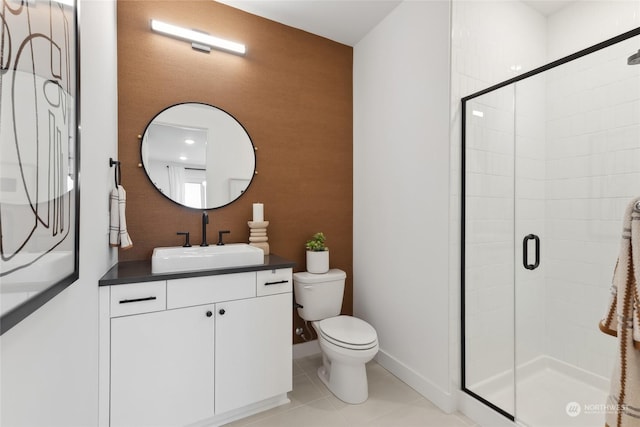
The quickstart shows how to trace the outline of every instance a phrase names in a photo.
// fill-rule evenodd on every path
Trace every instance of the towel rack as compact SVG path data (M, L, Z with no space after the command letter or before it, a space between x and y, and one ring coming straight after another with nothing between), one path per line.
M121 162L112 158L109 158L109 163L110 167L116 166L116 168L114 172L114 179L115 187L117 188L119 184L120 186L121 180L121 170L120 166Z

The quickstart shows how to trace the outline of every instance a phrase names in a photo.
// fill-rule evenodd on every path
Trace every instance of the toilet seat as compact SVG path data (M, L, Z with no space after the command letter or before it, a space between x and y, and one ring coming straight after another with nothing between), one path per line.
M352 350L367 350L377 346L377 334L374 328L366 322L360 319L350 316L342 316L328 318L318 322L318 333L328 342L339 347Z

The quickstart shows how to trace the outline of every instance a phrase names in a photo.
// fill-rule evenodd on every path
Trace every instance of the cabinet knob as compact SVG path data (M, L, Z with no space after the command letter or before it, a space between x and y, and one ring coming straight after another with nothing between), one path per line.
M207 317L211 317L212 316L212 312L211 311L207 311L206 314Z
M220 309L219 312L220 315L223 315L227 312L223 309Z

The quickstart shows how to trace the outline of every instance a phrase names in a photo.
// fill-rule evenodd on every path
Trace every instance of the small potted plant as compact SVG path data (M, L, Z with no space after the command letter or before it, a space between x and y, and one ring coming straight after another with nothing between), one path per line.
M321 232L314 234L312 238L306 242L306 264L308 272L316 274L322 274L329 271L329 250L325 245L325 235Z

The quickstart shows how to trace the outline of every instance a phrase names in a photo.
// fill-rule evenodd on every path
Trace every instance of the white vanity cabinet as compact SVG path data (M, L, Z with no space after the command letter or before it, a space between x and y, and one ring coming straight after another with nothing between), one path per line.
M145 314L120 317L111 319L111 357L110 426L177 426L194 422L214 416L214 319L206 315L214 310L213 304Z
M291 328L285 329L280 326L290 321L292 304L291 294L281 294L271 296L232 301L216 304L217 314L216 325L215 404L216 412L226 412L266 399L291 388L292 363L291 356Z
M288 402L286 393L292 389L292 268L182 278L160 281L100 286L100 426L153 426L216 425Z

